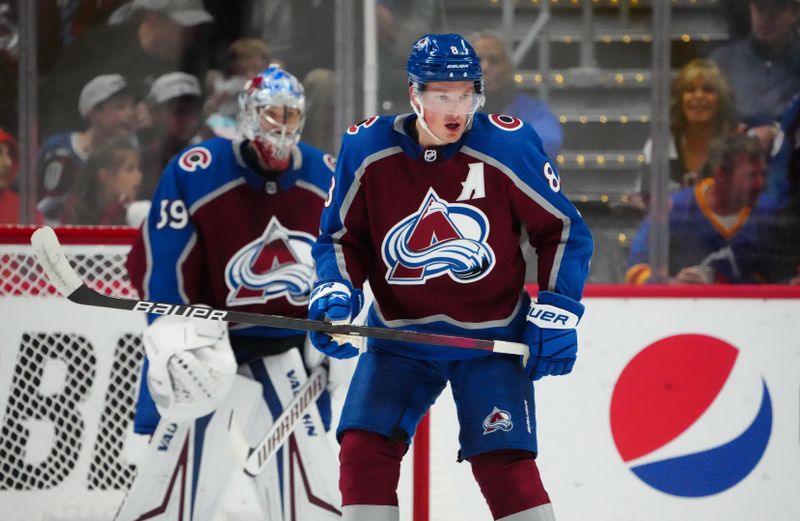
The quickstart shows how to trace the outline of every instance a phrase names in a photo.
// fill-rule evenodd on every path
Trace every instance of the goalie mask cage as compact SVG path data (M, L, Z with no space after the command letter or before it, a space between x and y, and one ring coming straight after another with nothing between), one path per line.
M145 437L133 434L132 423L143 355L141 334L146 325L144 314L77 305L60 296L38 265L29 242L33 227L0 227L0 314L2 318L0 359L0 502L3 521L111 520L130 486L147 443ZM137 231L129 228L63 227L56 230L68 259L88 287L112 297L138 298L127 277L124 261ZM425 419L415 439L413 449L404 462L405 486L401 486L402 519L428 521L428 425Z

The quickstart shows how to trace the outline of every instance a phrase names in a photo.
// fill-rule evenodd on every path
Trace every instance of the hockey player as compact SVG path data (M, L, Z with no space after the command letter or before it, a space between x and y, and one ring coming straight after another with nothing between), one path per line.
M329 181L335 167L335 159L299 141L305 119L305 99L302 86L290 73L272 66L251 79L240 96L239 123L240 139L213 138L182 151L163 171L148 218L126 264L142 298L175 303L198 303L244 311L304 318L315 277L311 254ZM212 520L229 481L239 475L248 448L255 446L307 376L301 358L305 335L299 331L239 326L182 317L160 317L151 323L142 337L147 357L134 422L137 433L152 434L147 456L116 519L123 521L158 515L168 520ZM336 463L318 410L312 410L264 472L251 482L266 519L338 520L340 498L336 489ZM321 407L320 411L329 422L330 409Z
M430 34L414 43L407 66L412 114L370 118L347 129L313 252L319 281L310 299L309 317L347 323L362 306L362 285L369 282L375 300L367 315L370 325L525 342L531 347L525 364L515 356L370 339L352 378L337 432L340 443L340 487L344 520L398 520L397 486L400 462L423 415L449 381L453 389L461 428L459 460L467 459L495 520L551 520L554 514L534 461L537 452L532 379L571 372L577 351L576 326L584 310L580 301L593 247L591 235L579 213L563 194L558 173L543 152L541 140L533 129L514 117L477 113L484 96L479 58L466 40L456 34ZM524 286L525 264L520 246L533 247L538 255L538 302L532 304ZM321 333L310 334L314 345L329 356L345 358L357 355L354 346Z

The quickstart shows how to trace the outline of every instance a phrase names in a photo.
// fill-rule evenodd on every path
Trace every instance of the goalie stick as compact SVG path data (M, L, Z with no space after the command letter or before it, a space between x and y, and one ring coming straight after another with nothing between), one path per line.
M316 402L326 388L327 382L327 369L319 365L296 392L294 397L279 416L275 420L270 428L255 447L251 448L244 465L244 471L249 475L254 477L260 474L271 459L285 443L289 436L301 422L308 411Z
M70 265L52 228L45 226L35 230L30 239L37 259L50 280L60 293L73 302L85 305L167 315L173 315L279 328L321 332L358 337L366 337L387 340L491 351L497 353L527 356L530 350L525 343L507 341L482 339L406 330L354 325L334 325L325 321L209 308L204 306L170 304L151 301L111 297L94 291L85 284Z

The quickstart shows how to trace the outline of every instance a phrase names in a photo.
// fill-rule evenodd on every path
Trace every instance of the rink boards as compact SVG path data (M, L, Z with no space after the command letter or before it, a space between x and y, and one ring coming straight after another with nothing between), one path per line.
M540 455L537 460L559 521L599 520L616 521L703 519L794 521L800 515L800 369L800 301L795 298L616 298L586 297L586 312L579 328L579 359L571 376L546 378L535 385ZM451 396L442 396L431 412L430 519L492 519L466 464L455 463L456 418Z
M640 520L707 519L795 521L800 510L800 363L800 300L788 293L753 293L749 299L677 296L621 296L589 290L584 318L579 327L580 355L572 376L545 379L536 385L536 411L540 448L539 465L559 520ZM0 500L4 520L35 521L56 503L61 514L48 513L49 519L103 519L121 498L121 491L144 443L112 414L120 409L120 396L129 395L139 361L128 354L145 322L137 313L79 307L57 297L1 297L0 406L3 435L0 444ZM430 422L429 506L418 510L416 520L491 519L466 463L456 464L457 427L452 399L446 390L432 410ZM413 468L411 454L404 463L400 491L402 520L412 520ZM524 427L524 419L511 418L515 428ZM415 469L418 479L427 467Z

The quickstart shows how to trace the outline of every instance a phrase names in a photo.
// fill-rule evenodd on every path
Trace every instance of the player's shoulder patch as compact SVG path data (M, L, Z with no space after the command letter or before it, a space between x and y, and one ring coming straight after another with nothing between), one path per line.
M204 146L195 146L184 151L178 159L178 164L181 169L188 172L194 172L198 169L205 170L212 164L212 154L210 150Z
M379 118L379 116L373 116L354 124L347 128L346 133L350 135L356 135L360 130L370 128Z
M520 130L523 126L523 121L513 116L498 114L489 114L488 117L489 122L502 130L510 132Z

